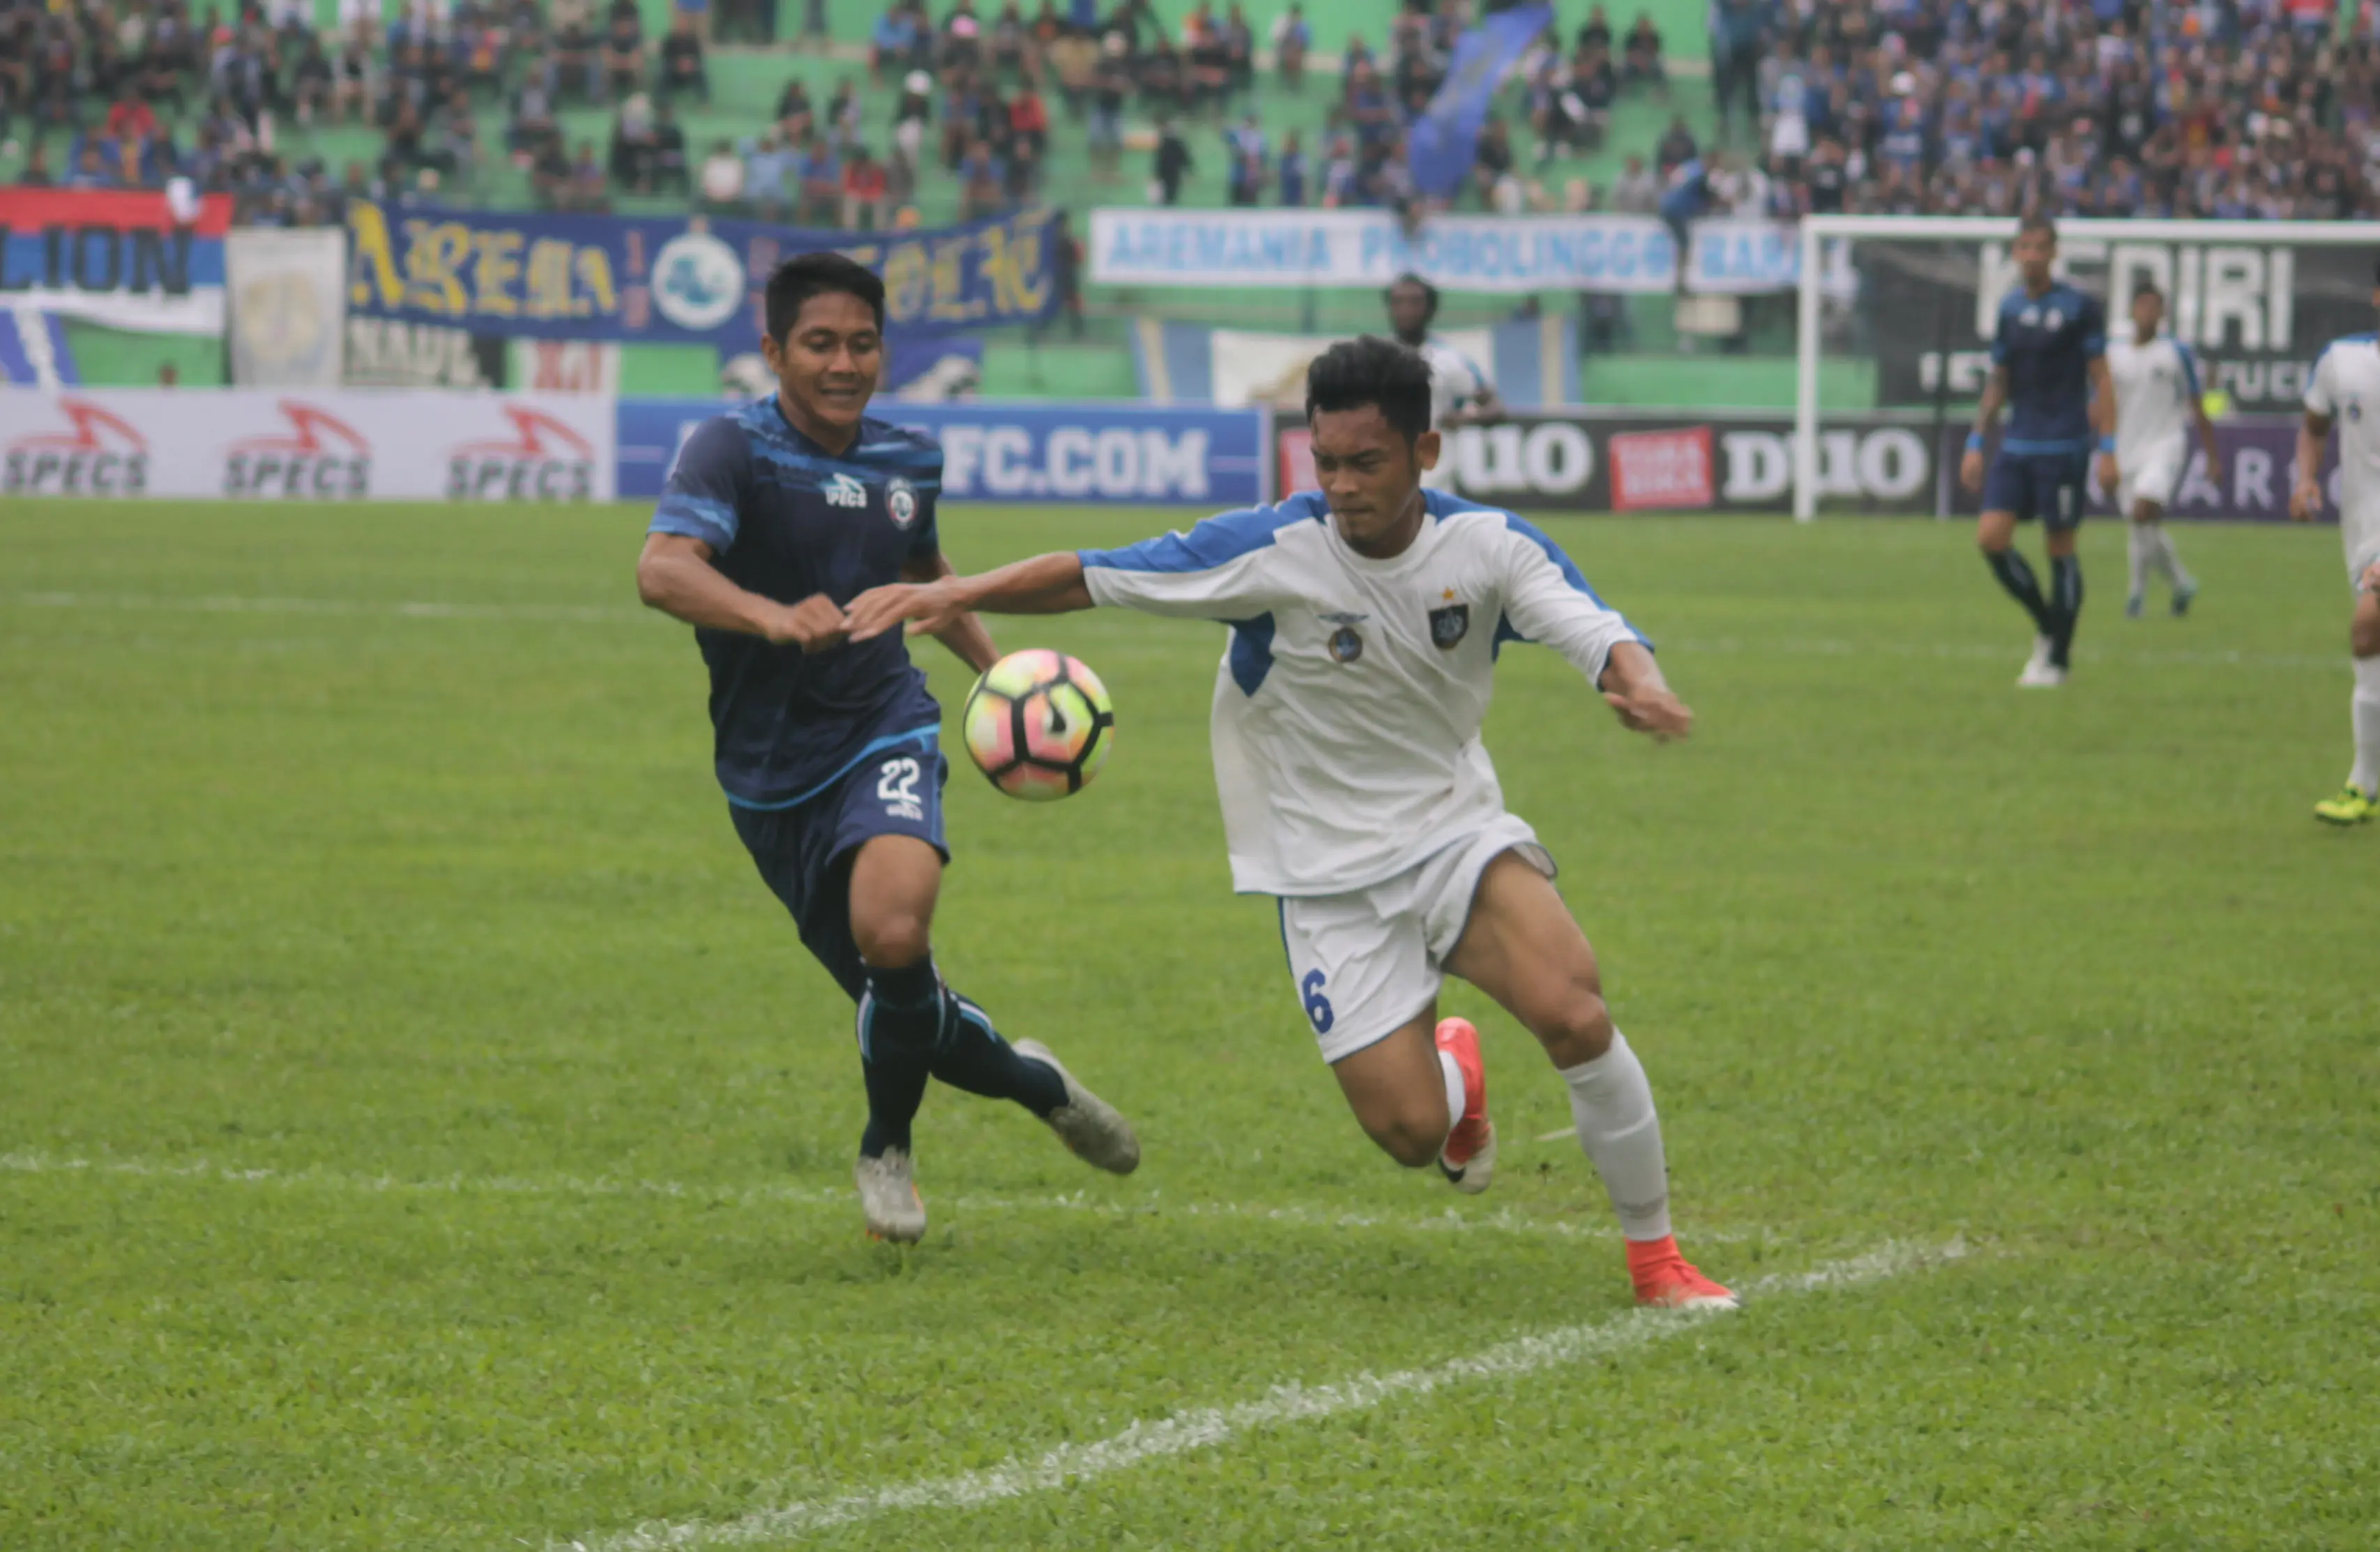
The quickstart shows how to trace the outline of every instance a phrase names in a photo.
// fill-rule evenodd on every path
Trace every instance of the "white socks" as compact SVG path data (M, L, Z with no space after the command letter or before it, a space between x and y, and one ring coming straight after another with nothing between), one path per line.
M1465 1108L1466 1086L1462 1071L1452 1056L1441 1049L1437 1054L1441 1069L1447 1103L1449 1134L1463 1120Z
M1656 1241L1670 1235L1665 1158L1653 1097L1644 1070L1623 1037L1615 1032L1609 1048L1603 1056L1560 1073L1571 1090L1572 1112L1581 1146L1602 1177L1625 1236L1632 1241ZM2374 704L2375 721L2380 721L2380 704Z
M2355 685L2350 702L2356 761L2349 781L2368 795L2380 791L2380 656L2354 659Z
M2129 575L2129 596L2143 597L2152 573L2161 574L2176 590L2190 588L2192 580L2179 560L2178 552L2163 521L2145 523L2135 522L2127 523Z

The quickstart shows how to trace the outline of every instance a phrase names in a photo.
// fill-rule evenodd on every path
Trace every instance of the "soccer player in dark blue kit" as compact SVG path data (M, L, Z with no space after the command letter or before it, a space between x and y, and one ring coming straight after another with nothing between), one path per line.
M2107 363L2105 310L2098 301L2053 275L2058 238L2051 220L2038 215L2023 221L2011 249L2022 281L2001 303L1993 346L1994 370L1986 383L1962 463L1961 477L1967 488L1984 493L1977 541L1999 583L2026 609L2037 626L2034 650L2017 684L2028 687L2054 687L2065 684L2084 589L2076 548L2095 445L2102 485L2112 492L2119 483L2115 455L2115 398ZM2013 544L2018 523L2037 518L2043 527L2051 572L2051 591L2045 599L2034 573ZM2003 402L2012 406L2008 432L1985 474L1985 445Z
M678 454L637 568L644 602L692 624L710 673L716 768L735 828L767 884L792 914L803 943L857 1005L857 1032L868 1110L855 1176L870 1234L905 1243L923 1237L926 1212L914 1182L911 1126L929 1079L1026 1106L1087 1162L1122 1175L1138 1164L1138 1143L1123 1117L1083 1086L1037 1041L1004 1042L982 1010L942 983L930 954L929 928L945 862L939 711L898 633L857 645L848 643L844 606L862 591L900 581L929 581L953 572L940 551L935 511L943 457L933 440L865 415L881 367L884 285L869 270L841 255L820 252L788 260L767 282L762 354L780 392L701 424ZM978 672L998 657L987 629L971 614L938 633L943 644Z

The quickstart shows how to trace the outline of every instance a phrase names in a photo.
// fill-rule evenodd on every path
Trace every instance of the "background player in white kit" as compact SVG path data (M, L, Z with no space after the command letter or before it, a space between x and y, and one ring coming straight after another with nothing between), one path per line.
M2319 472L2325 443L2334 425L2339 430L2340 526L2348 573L2355 595L2350 633L2355 679L2350 706L2355 758L2342 792L2314 806L2317 818L2337 825L2368 823L2380 810L2380 344L2371 333L2335 339L2318 360L2304 400L2305 415L2298 437L2290 515L2295 521L2313 521L2325 504ZM2380 277L2375 277L2374 305L2380 307Z
M2171 613L2184 615L2199 589L2184 567L2162 520L2178 495L2189 467L2189 432L2194 428L2204 456L2204 475L2208 483L2220 485L2220 462L2213 424L2204 412L2196 364L2187 345L2160 333L2166 301L2155 284L2143 281L2136 287L2131 305L2131 336L2110 338L2106 354L2116 403L2116 455L2120 476L2115 501L2128 523L2129 580L2126 615L2140 618L2151 573L2162 573L2171 588Z
M1367 338L1335 345L1308 370L1306 411L1321 489L1122 549L1043 555L978 576L870 590L850 605L851 639L863 642L905 618L921 633L971 611L1049 614L1108 604L1231 624L1211 713L1213 755L1236 890L1275 896L1298 1000L1360 1125L1403 1166L1439 1165L1459 1190L1485 1189L1496 1158L1475 1029L1435 1012L1445 973L1479 986L1536 1036L1569 1086L1577 1134L1618 1211L1638 1301L1651 1305L1734 1307L1734 1296L1685 1262L1670 1232L1663 1146L1648 1080L1603 1002L1597 957L1551 883L1553 862L1528 825L1509 814L1480 735L1500 645L1516 637L1552 645L1574 664L1632 730L1682 738L1693 716L1667 687L1647 646L1546 536L1516 515L1420 486L1439 443L1428 425L1430 378L1418 356L1385 340Z
M1430 368L1430 430L1440 432L1468 424L1488 424L1503 418L1504 407L1489 377L1477 362L1451 344L1428 333L1440 301L1436 287L1416 274L1405 273L1391 284L1384 296L1390 328L1397 341L1418 354ZM1454 474L1451 460L1423 471L1424 487L1452 490Z

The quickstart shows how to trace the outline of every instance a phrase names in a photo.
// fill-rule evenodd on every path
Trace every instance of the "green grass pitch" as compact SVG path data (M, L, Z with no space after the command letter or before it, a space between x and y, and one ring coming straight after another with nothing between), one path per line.
M1076 651L1116 695L1116 754L1080 799L1033 808L955 771L941 961L1012 1036L1041 1035L1139 1123L1148 1162L1121 1182L1083 1170L1023 1114L938 1090L919 1121L929 1239L908 1253L864 1242L847 1178L862 1109L848 1013L751 871L710 778L701 670L685 630L634 607L638 511L59 505L9 501L0 526L0 1547L491 1548L562 1544L1019 1547L2368 1547L2380 1519L2380 1076L2373 961L2380 834L2322 831L2307 813L2347 764L2346 592L2331 532L2182 529L2207 592L2191 620L2122 620L2120 534L2085 535L2091 600L2074 685L2048 696L2012 690L2028 634L1955 527L1921 523L1557 519L1547 526L1650 635L1702 722L1684 746L1633 740L1550 653L1508 651L1489 735L1512 805L1547 837L1662 1103L1684 1245L1712 1274L1769 1291L1740 1316L1689 1324L1633 1313L1599 1186L1570 1141L1562 1091L1526 1037L1478 1001L1505 1149L1498 1187L1474 1202L1373 1152L1312 1052L1266 902L1230 894L1205 743L1217 630L1116 614L998 624L1002 641ZM961 565L1154 532L1171 515L965 509L944 519ZM965 679L928 648L946 710Z

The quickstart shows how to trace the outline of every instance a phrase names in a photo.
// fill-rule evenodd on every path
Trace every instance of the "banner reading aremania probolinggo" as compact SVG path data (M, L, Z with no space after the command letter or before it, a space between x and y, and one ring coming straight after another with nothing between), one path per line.
M1036 211L953 228L892 234L795 230L747 221L398 209L360 201L349 207L349 303L357 314L528 337L707 345L734 352L752 349L761 330L762 287L775 264L800 252L838 249L876 269L887 280L887 332L900 338L1038 321L1055 304L1050 211Z

